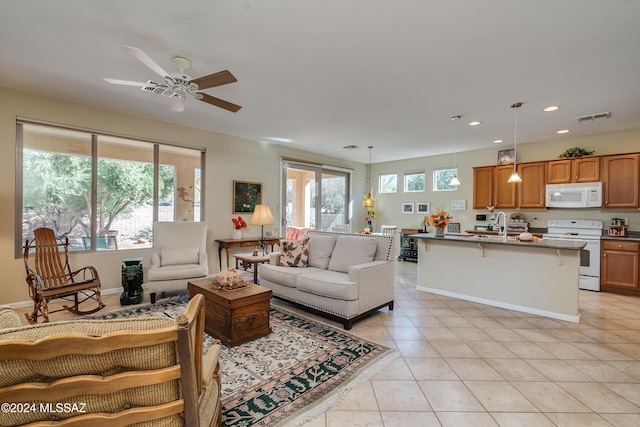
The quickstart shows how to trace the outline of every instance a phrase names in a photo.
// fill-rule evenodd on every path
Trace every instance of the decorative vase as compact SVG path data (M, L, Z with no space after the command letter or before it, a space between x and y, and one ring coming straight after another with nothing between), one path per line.
M242 229L233 229L232 231L231 238L234 240L238 240L242 239Z
M435 236L438 237L444 237L445 231L445 227L443 226L439 227L436 227L435 232Z

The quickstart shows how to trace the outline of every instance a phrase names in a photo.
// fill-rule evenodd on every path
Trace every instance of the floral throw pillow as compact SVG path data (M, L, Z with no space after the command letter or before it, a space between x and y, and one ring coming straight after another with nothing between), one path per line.
M307 267L308 261L308 247L309 239L308 237L301 240L281 240L280 258L278 265L288 267Z

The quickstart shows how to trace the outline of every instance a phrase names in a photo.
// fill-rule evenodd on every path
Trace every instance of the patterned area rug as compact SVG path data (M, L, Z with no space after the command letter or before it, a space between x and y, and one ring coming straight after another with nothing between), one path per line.
M232 348L223 346L221 360L222 386L223 426L298 426L320 414L339 401L345 393L366 381L400 355L397 351L354 336L343 331L287 311L281 308L272 306L270 316L272 334ZM188 299L185 294L150 304L136 306L94 317L101 318L166 316L174 319L184 312ZM205 349L211 344L212 338L205 334Z

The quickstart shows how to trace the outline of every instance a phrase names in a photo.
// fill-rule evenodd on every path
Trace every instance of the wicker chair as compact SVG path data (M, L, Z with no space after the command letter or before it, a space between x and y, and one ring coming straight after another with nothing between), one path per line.
M0 402L26 409L2 414L0 425L122 427L132 425L139 427L180 426L219 426L221 422L219 362L221 346L216 339L204 354L204 297L197 294L190 302L185 313L174 319L163 317L100 320L84 319L17 327L0 330ZM15 322L8 314L0 312L7 320Z
M37 323L38 317L42 316L45 322L49 322L49 313L66 310L79 315L95 313L106 306L102 303L100 291L101 287L97 271L92 265L74 271L70 268L68 249L69 245L67 236L64 241L56 238L53 230L48 228L39 228L34 231L34 239L25 241L23 257L27 276L26 280L29 288L29 294L34 303L33 313L25 315L30 324ZM73 300L73 306L64 305L61 309L50 311L48 305L49 300L58 299ZM94 309L83 311L79 309L79 304L92 299L97 305ZM30 265L30 256L33 260L33 266ZM64 263L61 257L64 253Z

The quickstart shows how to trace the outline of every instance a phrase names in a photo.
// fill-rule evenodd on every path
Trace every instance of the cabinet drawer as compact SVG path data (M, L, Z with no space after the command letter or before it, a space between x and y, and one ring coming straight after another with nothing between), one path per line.
M640 242L623 241L603 240L602 243L603 250L621 251L636 252L640 251Z

